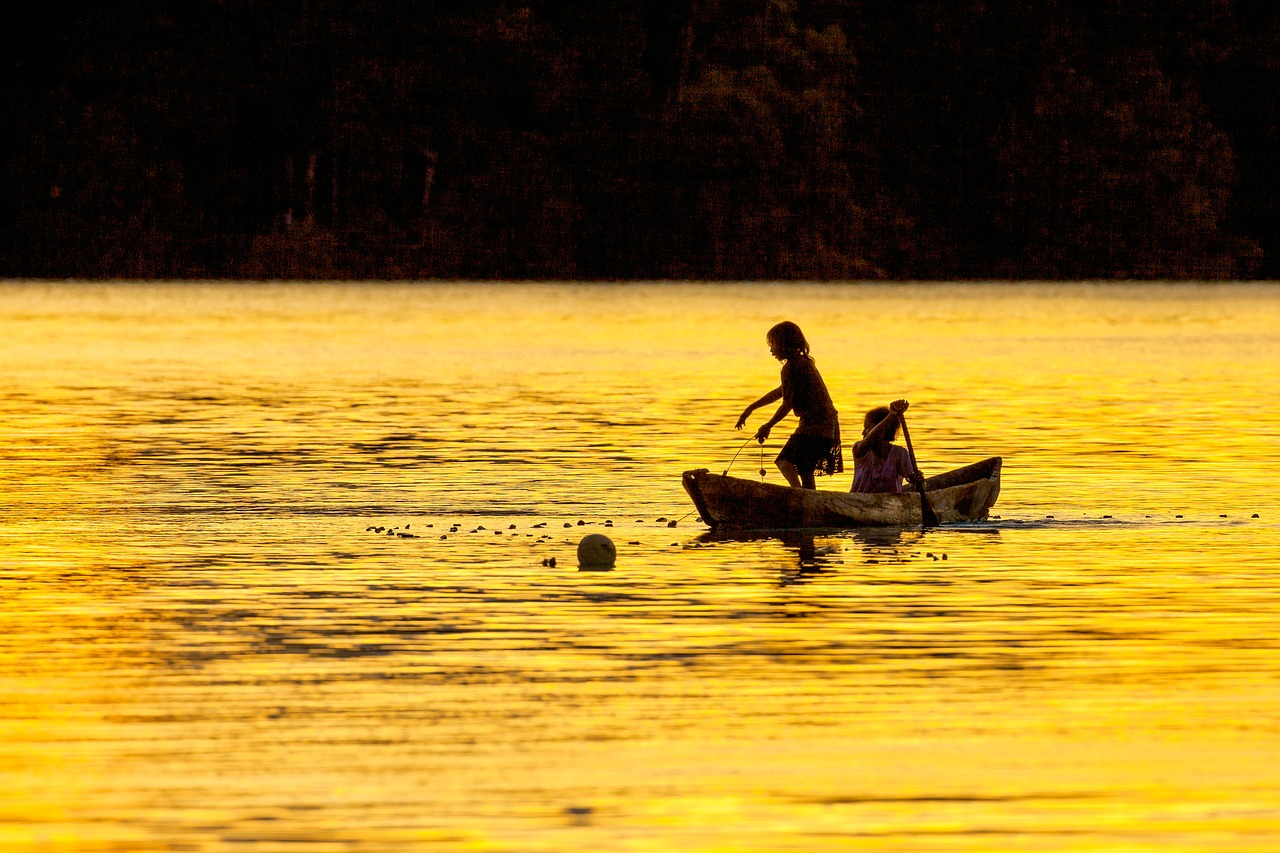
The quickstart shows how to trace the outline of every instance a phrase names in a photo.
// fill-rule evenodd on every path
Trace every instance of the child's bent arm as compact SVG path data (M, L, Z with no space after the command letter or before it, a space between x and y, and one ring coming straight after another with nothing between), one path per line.
M890 413L886 416L860 440L854 444L853 449L855 458L863 456L878 440L881 436L897 422L900 413L891 409Z
M784 401L772 418L760 426L755 437L762 444L767 439L772 428L791 412L791 406Z
M742 429L751 413L756 409L776 401L782 398L783 392L782 388L779 386L746 407L738 419L735 429Z

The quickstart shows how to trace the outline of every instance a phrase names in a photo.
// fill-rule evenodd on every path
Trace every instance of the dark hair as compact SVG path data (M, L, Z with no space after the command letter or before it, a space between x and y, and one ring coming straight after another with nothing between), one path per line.
M767 342L776 344L783 352L809 355L809 345L798 325L790 321L783 321L772 327L766 335Z
M888 416L891 412L890 408L886 406L878 406L868 411L864 419L864 429L869 426L873 428ZM892 425L886 428L882 434L886 441L892 442L897 436L899 429L900 420L895 419Z

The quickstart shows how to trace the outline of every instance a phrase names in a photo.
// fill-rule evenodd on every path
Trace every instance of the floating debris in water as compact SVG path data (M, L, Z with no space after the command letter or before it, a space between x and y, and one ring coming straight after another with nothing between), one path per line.
M678 525L676 520L672 520L667 523L668 528L674 528Z
M1257 513L1255 513L1250 517L1255 519L1260 518L1260 515Z
M1179 514L1180 515L1175 515L1175 518L1180 519L1184 518L1183 517L1183 515Z
M587 806L569 806L564 809L564 814L573 826L585 827L591 825L591 818L595 811L593 807Z
M586 525L586 521L581 519L577 522L578 527L579 526L584 526Z
M663 523L667 522L667 518L664 517L660 517L655 520L659 523Z
M556 560L555 556L550 558L545 558L541 561L543 566L552 567L556 567Z
M563 526L566 528L570 528L574 525L571 524L573 523L565 522Z

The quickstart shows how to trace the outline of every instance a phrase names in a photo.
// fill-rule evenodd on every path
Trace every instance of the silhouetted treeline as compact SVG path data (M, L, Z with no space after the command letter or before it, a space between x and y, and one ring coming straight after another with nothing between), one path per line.
M1277 138L1280 133L1280 7L1258 0L907 0L896 4L841 0L543 0L527 3L343 0L141 0L127 5L67 2L9 4L4 31L0 275L15 277L695 278L703 279L1230 278L1280 275Z

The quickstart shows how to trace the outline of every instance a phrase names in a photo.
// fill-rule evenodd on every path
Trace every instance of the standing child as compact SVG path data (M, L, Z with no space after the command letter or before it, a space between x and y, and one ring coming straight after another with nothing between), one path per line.
M838 414L813 359L809 354L809 346L799 326L786 320L770 329L766 337L772 355L782 363L781 385L746 407L737 421L735 429L742 429L751 413L756 409L780 400L781 404L773 416L757 430L755 437L762 445L773 427L793 410L800 421L797 428L775 460L777 467L792 487L815 488L815 472L832 475L843 471L839 432Z
M869 411L864 418L863 438L854 445L854 478L850 492L869 493L901 493L903 478L915 482L920 475L916 472L906 449L891 443L897 436L902 414L910 406L906 400L896 400L888 407L880 406Z

